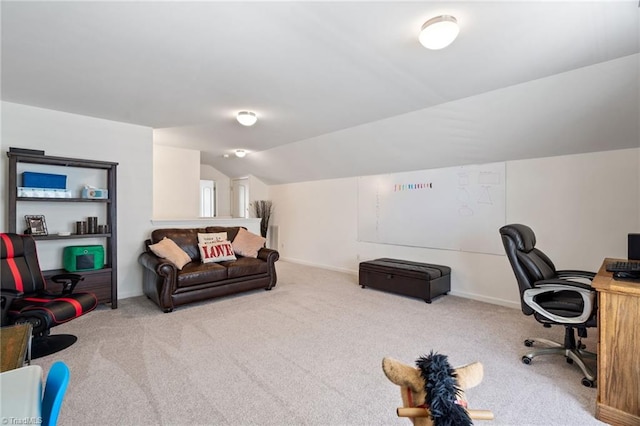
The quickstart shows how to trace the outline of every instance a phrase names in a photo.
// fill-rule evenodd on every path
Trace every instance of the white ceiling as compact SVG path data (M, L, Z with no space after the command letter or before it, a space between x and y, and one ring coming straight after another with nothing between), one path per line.
M428 161L416 162L416 151L406 156L388 149L390 145L404 148L401 140L380 141L386 146L362 146L362 141L348 140L343 154L334 135L350 136L343 129L361 129L370 122L368 136L382 123L455 101L638 54L640 13L637 0L621 1L555 2L406 2L398 1L352 2L61 2L1 1L2 60L2 100L152 127L156 143L200 150L203 161L231 177L254 174L271 184L477 162L483 162L626 147L630 141L602 141L602 146L568 144L561 149L549 142L549 151L520 151L512 147L482 146L483 155L475 155L472 144L437 146L440 162L430 155ZM424 21L443 12L457 17L461 30L458 40L442 51L427 51L417 41L417 32ZM256 111L260 121L250 129L237 124L233 114L244 109ZM238 147L250 152L243 160L222 157ZM634 88L637 109L637 82Z

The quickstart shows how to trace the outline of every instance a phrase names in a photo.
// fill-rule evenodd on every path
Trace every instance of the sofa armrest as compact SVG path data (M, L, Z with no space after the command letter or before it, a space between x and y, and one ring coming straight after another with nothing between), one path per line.
M275 263L279 258L279 252L276 250L271 249L262 247L258 253L257 258L268 262L269 263Z
M166 312L171 312L174 306L171 296L177 287L177 279L178 271L175 265L167 260L159 257L149 251L141 253L138 259L139 263L144 267L143 278L143 290L146 295L153 300Z
M141 254L138 260L141 265L157 274L162 275L168 275L171 271L171 269L175 270L177 269L175 265L166 259L161 258L149 251L148 251Z
M279 259L279 253L277 250L269 249L264 247L259 250L257 258L263 260L267 263L270 278L270 282L266 288L267 290L271 290L275 286L277 282L277 275L275 266L275 262Z

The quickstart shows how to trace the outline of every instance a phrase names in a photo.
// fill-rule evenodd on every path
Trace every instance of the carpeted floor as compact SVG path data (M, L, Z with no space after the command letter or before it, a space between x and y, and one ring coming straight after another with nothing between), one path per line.
M439 297L430 305L420 300L358 287L356 276L279 261L277 265L279 282L271 292L260 290L178 308L168 315L144 297L121 300L117 311L105 307L55 329L54 333L75 333L79 339L72 348L33 362L47 370L54 361L62 358L71 368L71 379L58 424L67 425L410 425L410 420L397 418L394 410L401 405L399 389L384 377L380 360L387 355L412 364L417 357L433 350L448 355L452 366L480 360L486 369L483 383L467 392L470 408L493 410L496 420L475 423L490 425L581 425L602 424L593 417L597 391L581 385L582 372L559 357L542 357L527 366L519 361L526 348L521 344L526 337L562 338L562 328L546 329L517 310L451 296ZM597 336L594 329L586 341L589 350L595 350Z

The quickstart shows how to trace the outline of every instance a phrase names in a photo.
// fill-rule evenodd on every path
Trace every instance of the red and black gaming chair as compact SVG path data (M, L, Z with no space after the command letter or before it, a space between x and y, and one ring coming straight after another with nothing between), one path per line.
M46 282L39 267L35 241L30 235L22 235L7 233L0 233L0 278L2 301L2 325L25 323L31 323L33 330L32 359L48 355L69 347L78 339L74 335L49 335L51 328L76 318L93 310L97 305L97 299L93 293L73 293L74 288L83 277L77 274L61 274L50 278L55 282L63 285L62 294L51 294L46 291Z

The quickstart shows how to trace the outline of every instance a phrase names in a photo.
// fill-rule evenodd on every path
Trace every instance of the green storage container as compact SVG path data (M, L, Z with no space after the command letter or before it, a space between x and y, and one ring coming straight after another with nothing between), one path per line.
M72 272L101 269L104 267L104 247L101 245L86 245L84 246L70 246L64 247L63 254L63 266L66 271Z

